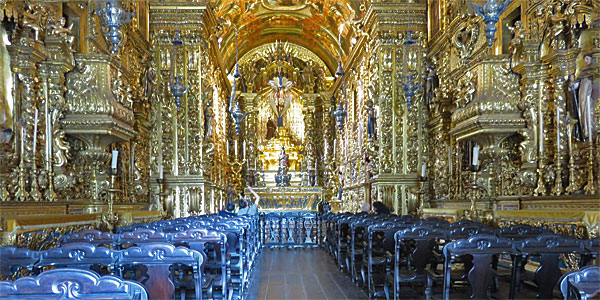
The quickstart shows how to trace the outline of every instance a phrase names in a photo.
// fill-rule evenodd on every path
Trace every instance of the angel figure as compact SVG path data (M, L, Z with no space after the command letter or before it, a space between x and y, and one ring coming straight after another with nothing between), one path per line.
M269 97L271 107L275 113L277 118L277 126L282 128L283 124L283 116L288 109L289 109L292 97L291 89L294 84L286 78L282 76L279 76L268 82L272 89L272 93Z

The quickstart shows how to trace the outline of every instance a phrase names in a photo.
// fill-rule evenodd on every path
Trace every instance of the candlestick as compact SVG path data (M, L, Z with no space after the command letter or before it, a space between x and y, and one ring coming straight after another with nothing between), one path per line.
M116 148L112 150L112 154L111 167L113 169L117 169L118 151Z
M34 115L34 121L33 138L33 154L35 157L36 153L37 137L38 113L38 110L36 107Z
M51 148L52 139L51 124L51 115L49 111L48 110L48 105L46 102L46 114L45 121L46 141L45 146L46 156L46 167L48 171L51 167L51 155L52 157Z
M25 128L25 123L24 118L21 123L21 136L20 155L19 174L19 178L17 190L14 195L15 196L15 200L20 202L25 201L29 198L29 194L25 188L25 173L24 154L24 150Z
M25 127L23 123L21 126L21 148L20 146L21 157L24 157L24 146L26 133L25 131Z
M333 150L333 156L335 160L337 150L336 147L337 149L336 145L337 143L337 139L334 139L333 148L334 152Z
M560 154L560 109L558 105L556 105L556 138L557 150Z
M237 139L235 139L234 142L234 151L236 159L237 159L238 152L238 148Z
M447 148L448 154L448 164L449 170L448 168L449 174L450 176L452 173L452 162L451 147L449 144Z
M472 165L477 166L478 164L479 146L476 144L473 148L473 154L472 161Z
M542 106L542 102L540 99L539 110L539 146L540 158L541 160L543 156L544 146L544 134L543 115Z

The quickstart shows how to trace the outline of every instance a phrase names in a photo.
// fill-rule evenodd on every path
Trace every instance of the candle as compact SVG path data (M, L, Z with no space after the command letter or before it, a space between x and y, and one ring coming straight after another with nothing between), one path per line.
M46 104L46 115L45 119L46 131L46 144L45 142L46 150L45 148L46 154L46 159L47 169L51 168L50 163L50 158L52 154L51 151L52 134L51 131L51 117L49 111L48 113L47 102Z
M117 167L118 151L116 148L112 150L112 154L111 167L113 169L117 169Z
M227 140L226 145L226 155L229 155L229 144Z
M243 158L246 158L246 142L244 139L243 144Z
M159 173L159 179L161 179L162 181L163 177L163 166L161 163L158 167Z
M449 174L453 173L452 172L452 161L451 148L449 144L447 148L448 156L448 164Z
M333 151L334 149L333 155L335 159L336 153L336 147L337 149L336 145L337 139L334 139L333 146Z
M33 154L35 157L36 152L37 136L38 115L38 110L36 107L34 115L34 121L33 140Z
M590 117L586 118L586 121L587 125L586 125L588 133L588 141L590 144L591 147L593 140L593 132L592 127L593 123L592 122L592 117L594 114L594 109L592 106L592 105L591 101L586 101L587 107L587 111L592 113L591 114Z
M26 133L25 132L25 127L24 120L21 124L21 154L21 159L23 159L24 155L24 142Z
M238 139L234 140L234 152L237 159L238 151L238 147L237 140Z
M560 110L558 105L556 105L556 138L557 150L560 156Z
M421 177L424 178L426 177L426 164L427 163L423 162L421 170Z
M477 166L478 164L479 146L476 144L473 148L473 154L472 161L472 165Z
M133 178L134 173L135 155L135 148L136 144L132 142L131 143L131 147L130 164L130 176L132 180Z
M543 112L542 108L543 96L543 85L540 81L539 86L539 129L538 127L539 133L539 145L540 159L542 159L543 153L544 136L543 129Z

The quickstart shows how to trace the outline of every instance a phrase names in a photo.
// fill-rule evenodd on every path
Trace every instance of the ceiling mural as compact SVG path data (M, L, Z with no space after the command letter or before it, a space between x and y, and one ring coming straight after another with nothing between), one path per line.
M260 45L277 41L293 43L310 50L320 57L326 64L329 70L334 72L340 57L344 58L348 55L351 44L350 39L355 35L351 25L355 20L356 12L349 1L342 0L330 1L319 0L315 1L289 0L264 0L260 1L222 1L216 3L215 15L219 23L218 29L216 33L222 47L221 51L228 69L234 65L236 44L236 29L238 34L238 44L240 56Z

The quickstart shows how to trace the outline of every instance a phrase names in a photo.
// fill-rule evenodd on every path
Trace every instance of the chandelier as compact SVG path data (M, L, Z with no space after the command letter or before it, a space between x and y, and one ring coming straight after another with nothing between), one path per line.
M171 91L174 98L177 109L177 111L180 111L182 98L187 92L189 87L185 85L181 76L174 76L174 80L171 84ZM181 34L179 30L175 30L173 39L172 43L175 48L175 63L176 65L177 59L177 54L179 45L180 46L184 44L181 38ZM174 68L174 72L175 74L177 69L175 64Z
M507 7L513 0L507 0L501 3L496 0L487 0L484 5L480 6L473 4L470 5L475 9L476 13L482 17L483 21L486 25L485 27L486 37L488 41L488 46L492 47L495 36L495 32L497 31L496 24L499 20L500 15L505 11Z
M118 52L119 48L123 41L123 36L121 30L122 25L128 23L133 15L135 14L127 12L119 6L117 0L106 0L104 8L97 8L97 14L101 19L104 24L108 29L105 35L106 37L112 45L111 51L114 53Z
M249 113L243 111L240 107L239 101L235 101L236 90L236 84L237 80L242 76L239 71L238 58L238 35L237 28L235 28L236 48L236 59L234 69L232 88L230 98L230 110L228 111L232 118L235 126L236 133L239 137L241 129L241 124L245 118ZM234 107L234 102L236 103Z
M416 44L416 41L412 37L411 25L410 20L410 0L407 0L408 15L407 26L407 30L404 42L403 43L404 48L403 53L403 60L404 70L403 70L405 81L402 85L403 85L404 94L407 105L407 110L410 110L412 104L413 98L418 90L423 84L416 84L413 82L413 78L409 71L407 67L407 54L409 50L412 45Z
M336 71L335 76L339 78L340 76L342 79L342 88L344 100L343 104L341 100L339 103L337 109L332 112L332 113L335 118L338 128L340 134L342 133L345 120L347 114L347 110L345 107L344 103L346 103L346 97L345 82L344 73L341 60L338 63L338 67Z

